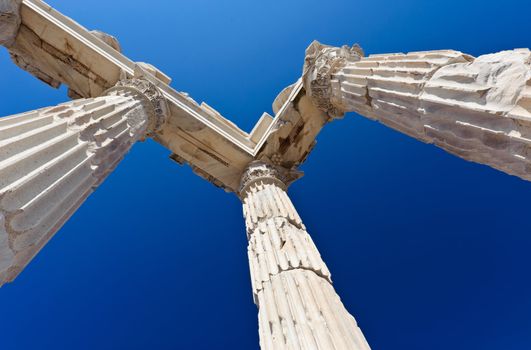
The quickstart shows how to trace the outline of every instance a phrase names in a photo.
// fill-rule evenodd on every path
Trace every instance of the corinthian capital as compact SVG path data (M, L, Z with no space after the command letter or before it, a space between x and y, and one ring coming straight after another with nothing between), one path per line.
M321 44L317 41L313 41L306 51L305 62L303 72L303 81L307 95L311 97L315 105L320 109L328 114L332 118L339 118L343 116L346 110L342 108L340 99L334 99L333 94L333 87L331 83L332 75L344 67L348 61L359 61L363 55L362 49L356 44L351 47L346 46L338 47L333 47Z
M149 120L147 130L148 136L161 129L168 117L169 111L165 98L158 88L155 85L144 79L133 78L119 81L114 87L106 91L106 95L118 94L122 94L125 92L132 93L145 102Z
M249 189L254 185L258 183L263 184L274 184L284 190L294 181L302 176L302 172L294 169L288 169L274 165L266 161L258 160L250 163L242 175L240 183L240 188L239 192L241 197L245 197Z

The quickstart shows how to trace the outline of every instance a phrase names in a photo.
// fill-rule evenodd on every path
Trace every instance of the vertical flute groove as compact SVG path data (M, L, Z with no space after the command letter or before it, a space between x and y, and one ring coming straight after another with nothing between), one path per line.
M461 158L486 165L531 181L531 53L528 48L504 51L475 58L457 51L447 50L375 55L364 57L356 50L330 47L314 43L307 50L304 82L316 106L321 107L333 118L351 110L424 142L431 143ZM315 93L316 81L322 82Z
M134 80L120 83L116 88L109 90L106 96L78 100L52 107L0 119L0 285L14 279L36 254L94 190L114 169L136 141L145 137L154 125L161 124L153 105L160 105L161 101L155 101L156 90L143 81Z
M259 330L261 349L344 349L367 350L369 347L355 320L347 311L333 288L330 273L285 190L284 179L271 165L255 161L249 167L242 179L242 187L240 193L242 199L248 239L248 253L253 293L253 298L259 309Z

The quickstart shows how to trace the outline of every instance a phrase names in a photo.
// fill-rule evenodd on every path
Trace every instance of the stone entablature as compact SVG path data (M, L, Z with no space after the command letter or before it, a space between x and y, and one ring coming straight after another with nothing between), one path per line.
M169 86L170 78L150 64L132 61L123 55L117 39L100 31L89 31L39 0L0 0L0 44L7 47L15 64L54 88L66 84L72 102L0 119L0 285L14 278L116 166L136 141L151 137L173 152L170 158L181 164L188 163L195 172L217 186L238 194L242 201L248 240L248 252L254 300L259 309L260 342L263 349L370 349L357 324L344 307L333 287L330 274L300 217L287 194L287 187L303 174L298 170L315 145L315 139L324 125L348 112L355 112L378 121L422 141L432 143L465 159L488 165L531 181L531 52L527 49L505 51L475 58L457 51L447 50L364 56L360 46L336 48L313 42L307 50L302 78L281 92L273 104L274 117L264 113L250 133L243 131L205 103L198 104L185 93L176 91Z

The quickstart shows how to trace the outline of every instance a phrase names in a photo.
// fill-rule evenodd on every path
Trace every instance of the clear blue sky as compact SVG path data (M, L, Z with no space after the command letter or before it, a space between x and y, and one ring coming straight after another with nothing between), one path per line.
M333 275L336 288L347 308L354 314L373 349L408 350L518 350L531 348L531 227L530 212L531 184L480 165L469 163L353 114L327 126L318 139L318 145L302 169L307 173L289 191ZM0 350L70 349L258 349L257 310L252 302L243 218L237 198L220 190L169 160L169 152L152 141L136 145L119 167L87 201L14 283L0 288ZM105 0L80 1L50 0L51 4L87 27L116 34L130 59L152 63L173 78L172 86L212 105L244 129L249 131L263 111L270 111L275 94L300 76L306 47L314 38L332 45L359 43L367 53L378 53L451 48L475 55L531 45L530 1L411 1L289 1L146 1ZM0 116L66 101L65 89L54 90L12 65L5 50L0 51Z

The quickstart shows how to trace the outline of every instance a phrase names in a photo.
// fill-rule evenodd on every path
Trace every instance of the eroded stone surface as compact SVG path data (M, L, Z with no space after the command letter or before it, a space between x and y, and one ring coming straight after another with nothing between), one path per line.
M286 192L286 179L292 178L292 171L273 166L264 162L252 162L242 178L241 195L249 242L248 252L254 300L259 309L259 324L260 344L262 349L343 349L368 350L369 347L355 320L344 307L332 285L330 273Z
M121 46L117 38L107 33L97 30L93 30L89 32L117 51L120 52L122 51Z
M331 98L336 110L353 111L382 123L422 141L434 144L464 159L484 164L531 181L531 54L528 49L520 49L481 56L477 58L452 50L417 52L402 54L374 55L358 60L356 54L352 60L344 60L342 66L336 69L330 80ZM314 88L307 84L307 89Z
M0 0L0 45L8 46L12 45L18 32L19 27L21 23L20 8L22 0Z
M134 143L160 126L159 118L164 118L154 109L155 93L145 95L146 89L140 89L145 82L125 81L102 97L79 100L57 106L0 119L0 284L13 280L72 214L117 165Z
M173 152L171 158L180 164L188 163L196 173L217 186L239 193L243 204L249 243L248 250L254 298L259 308L260 340L263 349L370 349L354 319L345 309L335 291L327 268L286 192L286 187L301 175L296 169L306 158L314 146L316 136L325 124L349 111L354 111L383 123L425 142L430 142L466 159L486 164L530 180L529 152L531 109L530 53L527 49L508 51L475 58L453 50L419 52L364 57L359 46L335 48L314 42L308 49L302 79L284 90L273 103L274 117L265 113L251 133L244 132L206 103L196 103L192 98L169 87L171 79L150 64L132 62L122 54L117 39L102 32L91 32L38 0L24 0L19 14L20 0L0 0L0 44L8 47L13 61L22 68L53 87L68 85L69 96L78 100L67 104L0 119L0 283L12 280L117 164L135 141L149 135ZM126 80L109 91L119 80Z
M345 112L341 105L341 100L335 99L331 83L332 76L350 62L358 62L363 56L363 52L359 46L355 45L351 47L346 46L340 47L331 47L315 41L306 49L305 63L303 70L303 81L306 88L306 94L311 97L315 105L320 109L324 111L332 118L340 118Z

